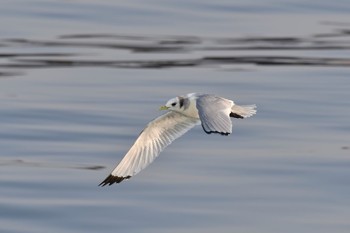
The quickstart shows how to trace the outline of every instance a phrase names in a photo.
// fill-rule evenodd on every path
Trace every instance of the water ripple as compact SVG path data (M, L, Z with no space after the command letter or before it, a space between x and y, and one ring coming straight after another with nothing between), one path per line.
M294 66L326 66L331 67L336 66L349 67L350 59L340 53L350 49L350 29L345 28L327 33L311 35L304 37L252 37L230 38L210 38L187 35L158 36L118 34L81 34L59 35L56 39L48 40L17 38L0 39L0 46L14 52L0 52L0 76L22 75L27 69L70 67L86 67L135 68L149 68L198 67L208 67L219 68L223 65L231 65L235 66L244 64L260 66L279 66L283 65ZM324 55L323 51L337 51L338 57ZM305 57L303 51L313 51ZM43 49L47 52L37 52ZM239 50L241 55L235 55ZM17 52L20 48L22 52ZM68 50L74 52L64 52Z

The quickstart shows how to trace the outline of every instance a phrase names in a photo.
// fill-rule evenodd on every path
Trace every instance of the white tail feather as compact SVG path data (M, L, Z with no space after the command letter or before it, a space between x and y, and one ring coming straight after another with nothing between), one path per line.
M233 105L235 106L232 106L231 111L236 114L242 116L244 118L250 117L255 114L256 114L257 110L256 109L256 105L245 105L241 106L237 105Z

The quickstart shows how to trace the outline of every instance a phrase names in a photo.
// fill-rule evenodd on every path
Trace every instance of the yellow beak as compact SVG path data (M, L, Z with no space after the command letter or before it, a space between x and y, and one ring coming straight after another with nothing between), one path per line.
M162 106L158 109L161 110L168 110L170 108L166 106Z

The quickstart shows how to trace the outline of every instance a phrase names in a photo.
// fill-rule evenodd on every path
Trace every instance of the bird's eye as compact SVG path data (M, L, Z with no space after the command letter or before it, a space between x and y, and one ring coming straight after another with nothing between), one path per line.
M176 104L177 103L172 103L171 106L175 106Z

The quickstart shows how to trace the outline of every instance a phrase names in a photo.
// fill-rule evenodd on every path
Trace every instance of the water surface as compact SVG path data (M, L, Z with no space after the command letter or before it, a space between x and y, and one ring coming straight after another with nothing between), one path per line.
M146 3L140 0L127 3L115 1L24 1L17 0L3 2L0 12L0 186L0 228L1 232L159 232L250 232L254 233L301 232L309 233L348 232L350 227L350 169L349 151L350 115L349 4L345 1L264 1L257 3L250 1L153 1ZM172 97L191 92L214 93L234 100L240 104L258 104L258 115L245 120L234 120L234 132L231 136L206 135L199 126L176 141L148 168L130 180L117 185L102 188L97 186L123 156L144 126L160 114L158 107Z

